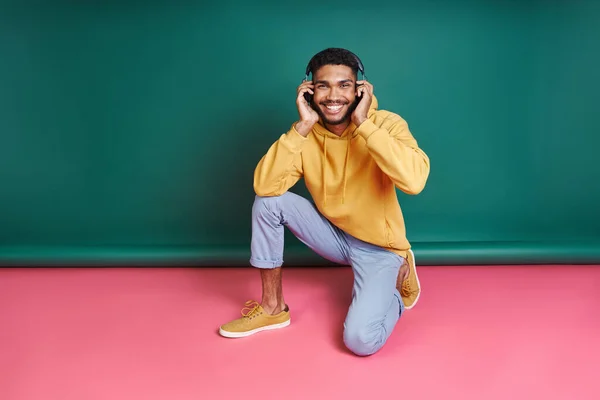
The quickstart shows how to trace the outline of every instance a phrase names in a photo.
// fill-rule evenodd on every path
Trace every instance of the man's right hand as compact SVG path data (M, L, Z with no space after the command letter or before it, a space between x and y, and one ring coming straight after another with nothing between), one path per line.
M319 116L315 110L311 106L304 97L305 92L314 95L314 86L311 81L305 81L297 88L297 97L296 102L300 119L295 127L299 134L305 137L309 134L314 124L319 121Z

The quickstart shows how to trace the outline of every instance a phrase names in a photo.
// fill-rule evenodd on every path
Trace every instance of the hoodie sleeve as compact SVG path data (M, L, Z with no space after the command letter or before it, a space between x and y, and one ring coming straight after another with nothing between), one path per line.
M281 135L279 139L275 141L259 162L254 173L254 191L259 196L276 196L281 195L291 188L303 175L301 152L308 139L299 134L295 129L295 125L286 133Z
M381 169L394 183L396 187L408 194L415 195L421 192L424 188L430 172L430 162L428 156L418 146L417 142L412 135L405 120L395 114L390 114L379 127L372 120L368 119L361 124L357 129L358 134L364 138L371 155Z

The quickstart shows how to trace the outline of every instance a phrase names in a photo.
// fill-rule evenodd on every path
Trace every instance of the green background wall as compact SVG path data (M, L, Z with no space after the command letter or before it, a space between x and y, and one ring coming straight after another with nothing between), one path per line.
M253 168L269 145L296 120L295 92L310 56L328 46L348 47L362 58L382 108L393 110L406 118L416 139L431 158L432 172L425 192L413 198L399 193L412 243L421 264L487 263L600 262L600 132L597 115L600 102L600 7L597 1L358 1L305 3L222 1L196 6L166 1L154 2L48 2L44 5L3 6L0 20L0 264L97 264L248 265ZM318 264L323 262L288 234L286 260L287 264ZM307 194L302 182L293 191Z

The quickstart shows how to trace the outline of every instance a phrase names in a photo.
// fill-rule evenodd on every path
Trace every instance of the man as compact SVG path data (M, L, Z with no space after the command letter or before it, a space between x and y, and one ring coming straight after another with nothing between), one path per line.
M297 89L296 104L300 118L271 147L257 165L254 176L255 201L252 210L251 265L259 269L262 280L262 301L248 301L241 317L220 327L220 334L226 337L244 337L264 330L281 328L290 325L290 310L284 299L281 277L285 225L301 241L318 254L333 262L351 266L354 274L353 296L344 324L343 342L355 354L364 356L374 354L384 345L404 310L413 307L419 298L420 290L414 258L405 234L404 220L396 195L395 187L409 194L418 194L424 188L430 169L428 157L418 146L405 121L399 115L379 109L372 85L365 80L358 80L358 71L364 69L358 57L345 49L329 48L315 55L307 67L307 77L312 72L312 81L305 80ZM288 191L303 176L314 203Z

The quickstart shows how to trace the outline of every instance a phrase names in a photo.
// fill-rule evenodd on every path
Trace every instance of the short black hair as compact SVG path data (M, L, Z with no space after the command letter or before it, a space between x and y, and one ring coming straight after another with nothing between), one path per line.
M307 67L307 71L313 74L320 68L325 65L344 65L351 68L355 76L357 76L359 69L359 65L355 55L348 50L341 48L327 48L314 55Z

